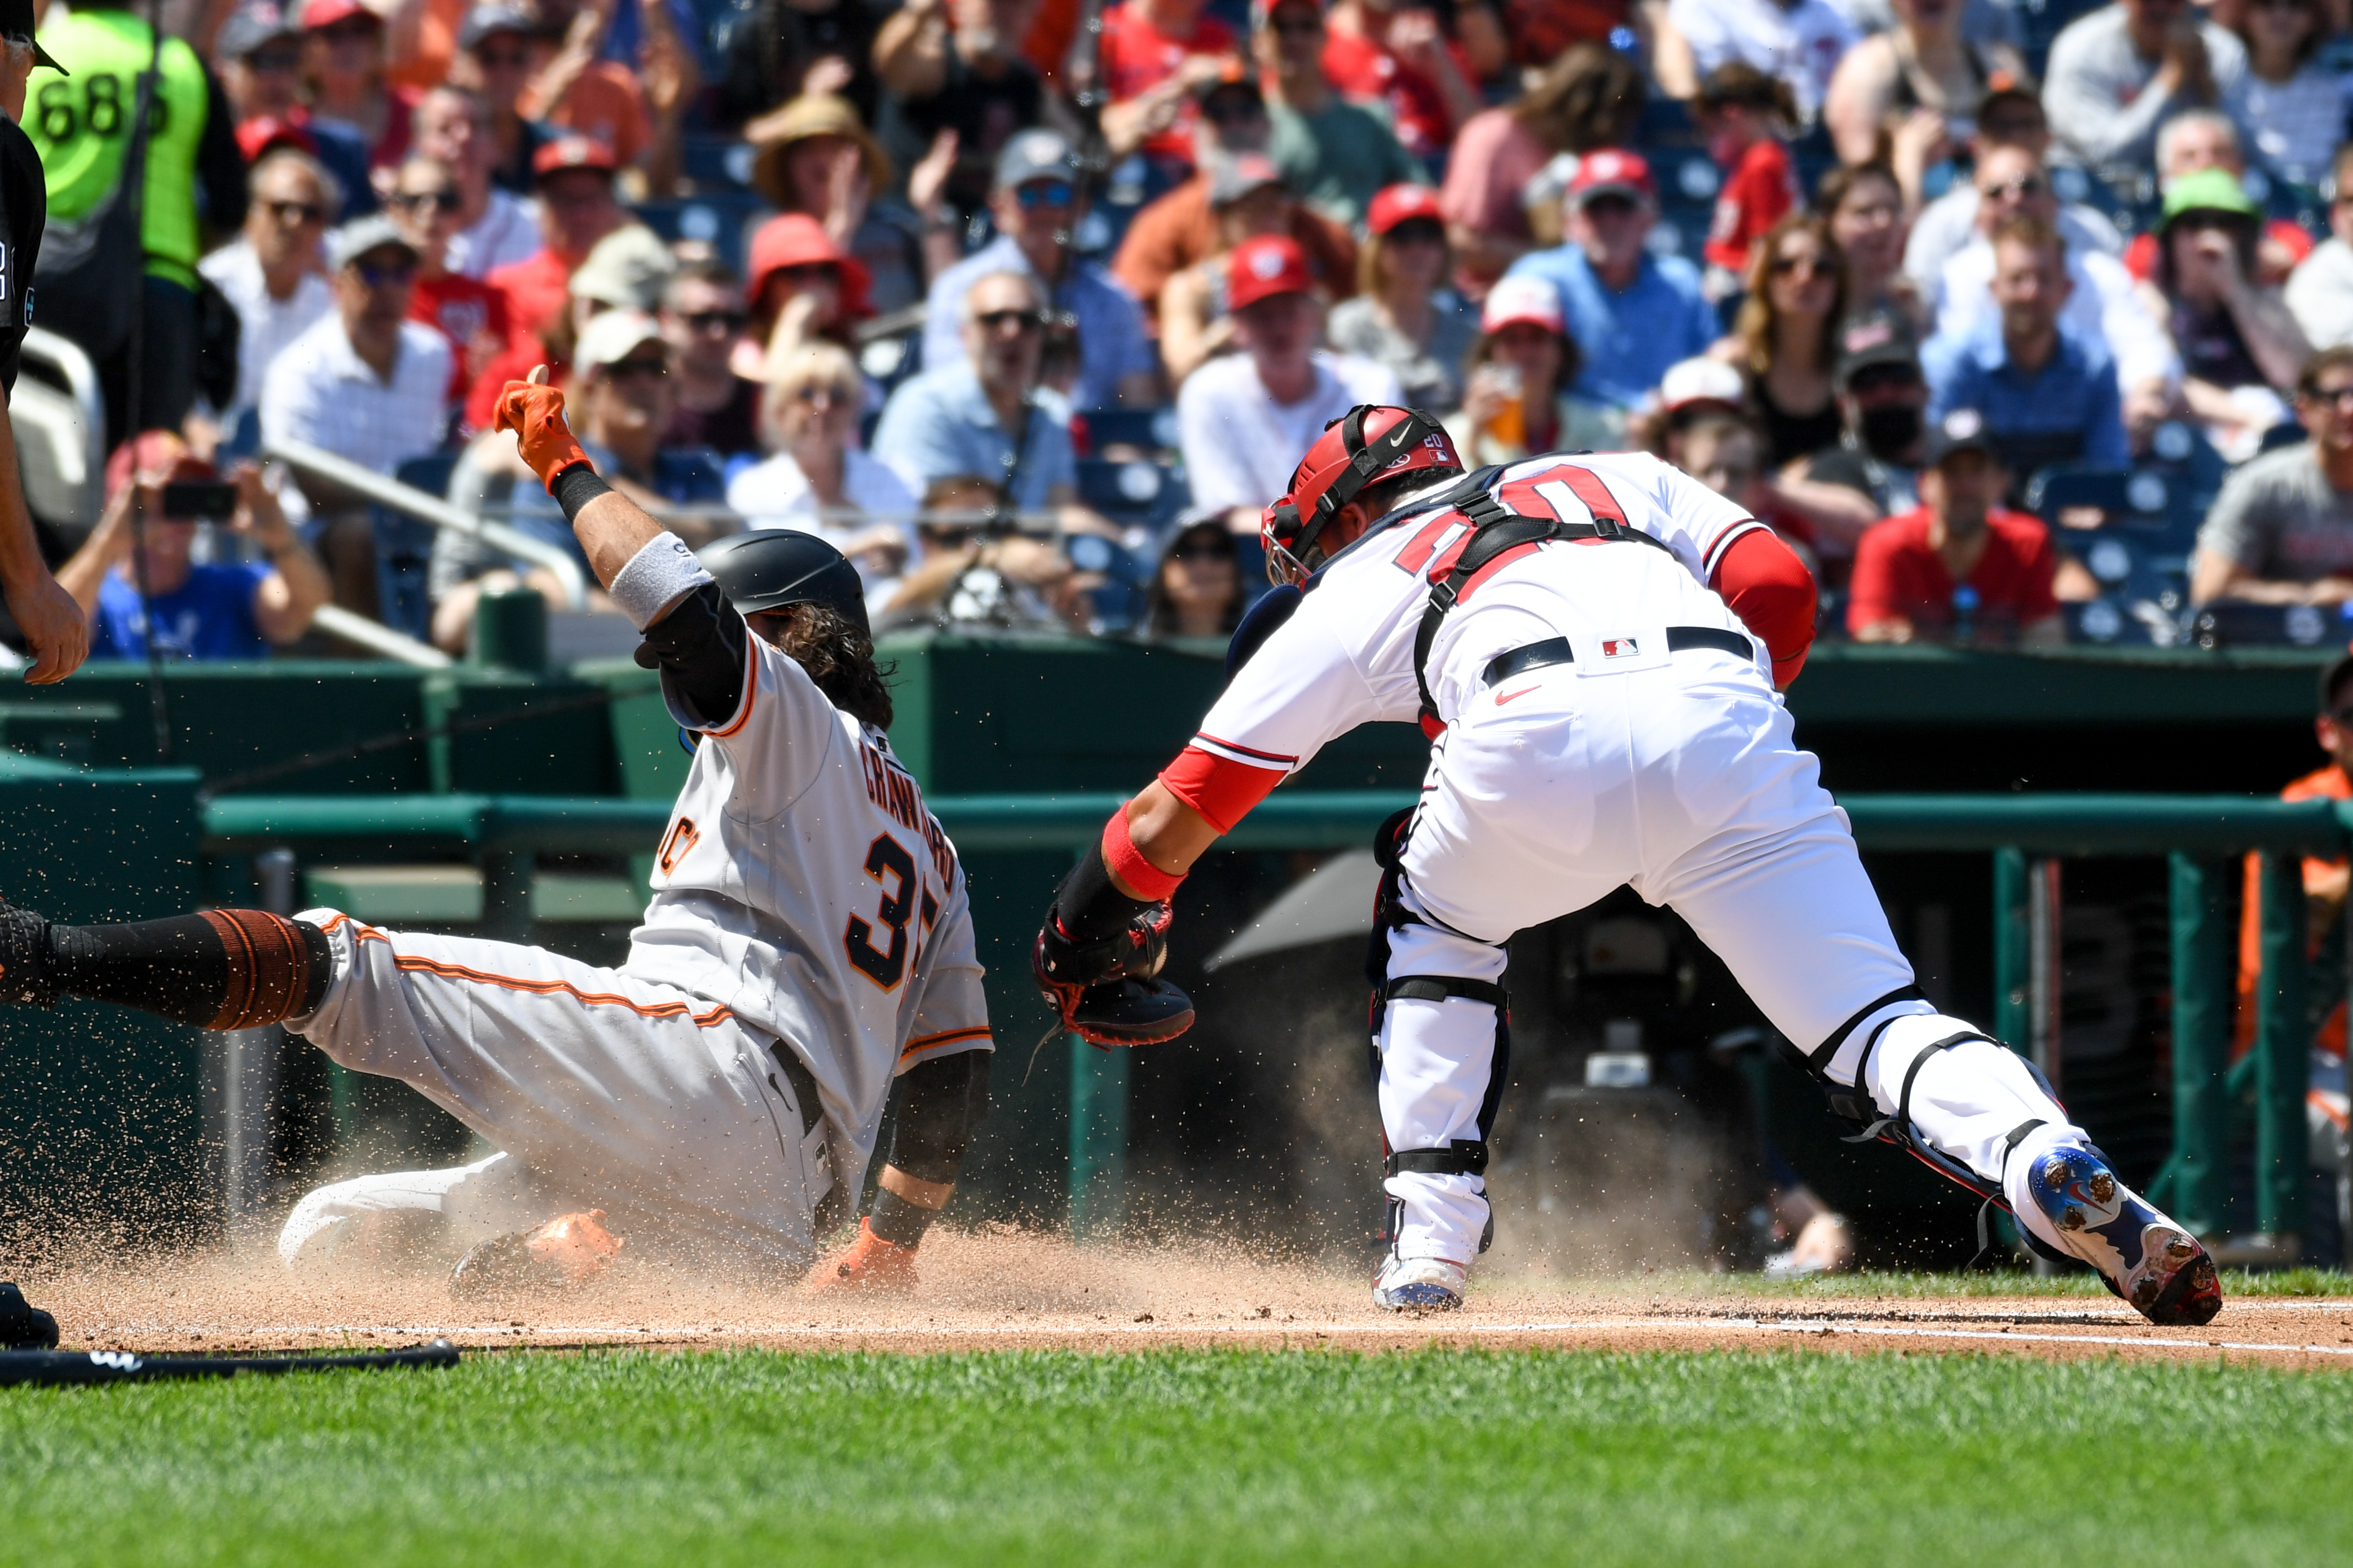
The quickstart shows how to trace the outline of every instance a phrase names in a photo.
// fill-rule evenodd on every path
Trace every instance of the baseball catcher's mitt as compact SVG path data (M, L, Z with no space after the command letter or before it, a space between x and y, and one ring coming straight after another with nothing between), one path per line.
M1050 914L1033 946L1033 976L1061 1018L1062 1026L1101 1047L1153 1044L1175 1038L1191 1026L1195 1012L1184 991L1156 975L1166 957L1166 932L1173 914L1166 902L1151 907L1109 938L1081 944L1066 935L1058 917Z

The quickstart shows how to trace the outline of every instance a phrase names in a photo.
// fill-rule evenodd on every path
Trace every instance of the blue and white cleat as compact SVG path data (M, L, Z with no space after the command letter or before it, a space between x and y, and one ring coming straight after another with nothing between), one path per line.
M1468 1273L1464 1266L1441 1258L1400 1259L1391 1257L1376 1279L1373 1294L1377 1306L1391 1311L1422 1313L1459 1310L1462 1306Z
M2094 1268L2112 1289L2155 1325L2205 1325L2219 1312L2223 1300L2211 1257L2194 1237L2118 1181L2102 1152L2086 1144L2059 1144L2034 1159L2027 1177L2034 1203L2057 1232L2062 1248Z

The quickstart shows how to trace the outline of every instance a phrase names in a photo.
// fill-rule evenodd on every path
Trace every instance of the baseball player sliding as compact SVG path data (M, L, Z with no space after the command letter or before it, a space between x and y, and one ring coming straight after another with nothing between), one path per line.
M1107 823L1101 847L1063 881L1033 950L1037 977L1071 1027L1104 1045L1167 1038L1191 1021L1183 994L1153 976L1165 946L1170 896L1199 856L1322 746L1365 722L1419 721L1434 742L1419 805L1383 826L1372 1010L1392 1246L1374 1285L1377 1303L1396 1310L1453 1309L1492 1226L1482 1176L1508 1055L1504 945L1514 932L1589 905L1622 883L1678 912L1721 958L1828 1090L1832 1109L2017 1215L2035 1251L2084 1260L2153 1323L2205 1323L2221 1309L2216 1269L2198 1241L2128 1189L2024 1058L1927 1003L1893 939L1848 829L1776 692L1798 674L1812 637L1811 577L1772 532L1697 482L1645 454L1547 456L1467 474L1436 420L1407 408L1361 405L1324 432L1261 521L1271 574L1280 583L1236 637L1242 665L1180 755Z
M693 764L656 855L652 899L622 968L599 969L532 947L376 930L331 909L282 917L238 909L125 925L61 926L0 902L0 983L6 1001L47 1006L65 994L112 1001L211 1029L283 1022L348 1068L403 1079L500 1148L497 1156L456 1169L364 1177L309 1194L285 1224L279 1248L290 1266L319 1258L375 1227L415 1247L419 1225L461 1263L457 1279L584 1276L627 1241L631 1251L756 1274L807 1267L818 1203L837 1184L856 1194L895 1083L899 1114L876 1202L857 1239L820 1279L831 1286L912 1284L915 1247L952 1189L987 1100L990 1037L962 866L883 734L891 715L854 568L820 540L779 530L723 540L697 559L677 537L598 479L565 424L562 395L534 375L507 385L497 414L570 521L598 578L644 633L638 661L659 670L670 710L697 742Z

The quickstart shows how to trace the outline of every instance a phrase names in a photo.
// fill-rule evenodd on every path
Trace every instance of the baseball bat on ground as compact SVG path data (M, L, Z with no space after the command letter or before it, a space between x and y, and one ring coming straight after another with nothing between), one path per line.
M340 1355L253 1357L149 1356L117 1351L65 1352L47 1351L0 1351L0 1386L55 1386L201 1378L226 1378L242 1374L281 1375L291 1373L349 1369L444 1368L458 1365L460 1353L448 1339L436 1339L425 1346L396 1351Z

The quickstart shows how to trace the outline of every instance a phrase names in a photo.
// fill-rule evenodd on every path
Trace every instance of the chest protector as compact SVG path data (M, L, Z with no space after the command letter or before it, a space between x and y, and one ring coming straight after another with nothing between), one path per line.
M1638 542L1673 554L1662 540L1628 525L1622 511L1601 480L1588 469L1566 465L1554 471L1592 514L1592 522L1568 521L1554 516L1532 516L1509 511L1488 492L1497 469L1481 469L1430 504L1433 510L1451 507L1467 520L1472 531L1448 569L1441 555L1442 577L1433 569L1433 588L1416 636L1414 666L1419 698L1419 723L1432 740L1444 729L1428 679L1428 665L1434 640L1445 618L1483 571L1508 557L1555 541Z

